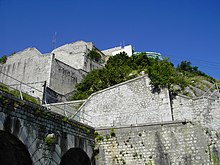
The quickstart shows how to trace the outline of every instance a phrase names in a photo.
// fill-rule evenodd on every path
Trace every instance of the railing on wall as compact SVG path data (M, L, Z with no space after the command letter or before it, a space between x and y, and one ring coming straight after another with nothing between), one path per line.
M218 99L220 99L220 92L218 86L218 84L214 84L210 87L209 87L207 91L205 92L204 93L200 98L206 99L204 98L211 99L209 98L213 99L211 98L216 99L216 98L212 96L216 95L218 96Z
M54 112L62 115L68 118L69 119L73 119L77 121L79 121L83 123L85 122L88 123L93 123L85 118L90 117L92 117L91 116L81 110L82 111L78 111L78 109L82 104L85 100L81 100L83 101L71 101L67 102L53 103L45 105L46 107Z
M53 99L54 100L58 100L48 92L46 93L45 81L33 83L25 83L15 78L0 71L0 90L11 94L19 99L29 101L36 104L39 104L47 108L48 111L52 111L59 114L64 116L68 119L72 119L83 123L92 123L84 117L88 116L88 114L87 114L82 111L77 111L81 104L79 103L84 101L84 100L76 102L76 101L54 103L48 104L45 97L49 97ZM36 85L37 84L41 83L38 86L42 87L42 90L38 89L32 85Z
M39 104L43 103L42 98L36 96L39 95L43 95L43 92L28 84L20 81L11 76L4 73L0 71L0 90L4 91L5 92L9 93L22 100L24 100Z

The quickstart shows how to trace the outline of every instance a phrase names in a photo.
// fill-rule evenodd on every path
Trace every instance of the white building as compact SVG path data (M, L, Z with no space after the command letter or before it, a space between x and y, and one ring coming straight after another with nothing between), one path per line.
M108 56L113 56L120 53L124 52L128 54L126 55L130 56L128 57L132 56L133 52L132 45L129 45L125 46L120 46L104 50L102 50L102 54L103 53Z

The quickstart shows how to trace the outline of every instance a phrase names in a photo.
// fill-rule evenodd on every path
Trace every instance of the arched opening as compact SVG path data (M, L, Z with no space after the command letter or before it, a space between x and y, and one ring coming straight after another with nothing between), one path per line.
M26 147L18 138L13 135L9 133L4 131L0 131L0 164L14 165L32 165L32 161L29 153Z
M61 160L61 161L60 165L91 165L90 159L89 158L87 154L82 149L78 148L72 148L68 150L63 156Z

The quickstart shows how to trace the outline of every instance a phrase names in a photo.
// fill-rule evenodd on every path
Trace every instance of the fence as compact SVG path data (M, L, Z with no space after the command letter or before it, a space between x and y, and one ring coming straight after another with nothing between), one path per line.
M214 83L211 87L210 86L206 92L204 92L204 94L199 98L203 98L204 100L204 98L211 99L209 98L218 99L220 98L220 94L217 82L215 85Z
M89 116L89 117L91 116L82 111L78 111L79 107L86 101L84 100L80 100L78 101L72 101L66 102L54 103L45 105L47 108L54 112L62 115L68 118L69 119L73 119L80 122L85 123L83 122L89 123L93 123L85 118L87 117L85 116Z

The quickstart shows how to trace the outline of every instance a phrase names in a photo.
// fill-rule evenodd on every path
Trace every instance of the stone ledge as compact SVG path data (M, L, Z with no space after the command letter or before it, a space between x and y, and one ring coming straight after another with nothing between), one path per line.
M110 130L111 128L118 129L128 128L143 127L150 126L165 125L180 124L180 123L184 124L191 123L190 121L182 121L179 120L175 121L171 121L163 122L147 123L139 124L135 125L134 123L134 125L126 126L120 126L116 127L118 126L114 127L115 126L111 127L103 127L95 128L96 131L106 130Z

